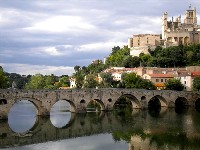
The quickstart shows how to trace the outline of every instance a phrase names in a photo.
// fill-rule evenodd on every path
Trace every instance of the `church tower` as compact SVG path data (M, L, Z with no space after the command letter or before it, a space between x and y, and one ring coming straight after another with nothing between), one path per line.
M186 12L184 22L186 24L192 24L196 25L197 23L196 8L195 7L192 9L190 4L188 11L187 9Z
M162 17L162 39L165 39L165 33L167 30L167 20L168 14L169 13L165 12Z

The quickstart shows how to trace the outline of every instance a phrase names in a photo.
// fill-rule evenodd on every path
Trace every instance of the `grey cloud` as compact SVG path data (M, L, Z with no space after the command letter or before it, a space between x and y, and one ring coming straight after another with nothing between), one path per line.
M104 46L97 48L86 46L91 44L106 43L126 43L128 38L133 34L148 33L161 33L161 17L163 12L168 11L169 16L174 16L183 15L190 4L197 7L197 11L200 12L200 2L197 0L191 0L190 2L186 0L182 0L182 2L171 0L166 1L154 0L132 0L128 1L118 0L104 0L100 1L96 0L86 0L82 1L78 0L59 0L55 1L47 0L43 1L39 0L32 1L16 0L0 0L1 5L0 8L0 34L0 63L13 63L36 65L66 66L87 65L94 59L102 59L110 54L112 47ZM78 16L82 22L74 27L72 27L62 32L54 32L37 29L33 30L35 24L39 23L56 16ZM92 28L81 28L83 22L94 27ZM45 51L45 48L52 48L52 55L49 51ZM70 23L74 20L68 20L64 23ZM6 23L1 20L1 17L7 21ZM82 47L84 51L77 51ZM6 18L1 14L7 14Z

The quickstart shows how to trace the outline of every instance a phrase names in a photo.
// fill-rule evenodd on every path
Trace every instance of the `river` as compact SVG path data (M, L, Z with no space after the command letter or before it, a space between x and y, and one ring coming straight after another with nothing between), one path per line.
M7 121L0 121L0 149L15 150L65 150L63 149L72 150L136 150L140 149L148 150L146 149L155 150L157 149L162 150L174 150L172 149L188 150L199 149L200 145L200 113L193 108L189 108L182 110L176 110L173 108L167 109L165 108L155 111L135 109L131 110L119 110L111 112L90 112L83 114L76 114L68 112L69 107L67 104L61 103L52 108L51 113L49 117L36 117L36 110L32 103L26 102L22 102L14 105L9 114Z

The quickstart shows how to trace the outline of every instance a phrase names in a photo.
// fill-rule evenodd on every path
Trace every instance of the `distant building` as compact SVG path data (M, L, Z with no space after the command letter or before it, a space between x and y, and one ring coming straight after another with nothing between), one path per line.
M121 75L124 73L134 73L140 76L145 79L152 81L159 90L165 88L165 82L170 79L177 78L175 79L180 79L181 83L185 86L185 90L187 91L191 91L192 90L193 80L195 77L200 76L200 66L187 66L189 67L181 68L167 68L149 67L142 67L134 68L116 67L112 67L107 69L102 72L107 73L111 73L113 77L113 79L117 81L121 81L122 80ZM99 80L101 80L101 78L99 75Z
M128 40L128 46L130 49L130 55L134 56L138 56L138 58L140 53L149 54L148 48L149 49L155 49L156 47L156 46L160 45L160 35L156 34L140 34L136 35L132 35L134 36L130 38Z
M165 47L172 46L177 46L181 44L185 45L190 44L197 43L195 44L200 43L200 26L198 25L197 24L197 17L196 10L195 6L192 10L191 5L188 10L186 10L184 21L184 23L181 23L181 16L179 16L174 20L173 16L172 19L173 20L168 21L168 14L166 11L163 15L162 20L162 40L164 43Z
M74 78L70 78L70 88L76 88L76 79Z
M160 45L161 46L166 47L164 48L171 46L177 46L181 44L186 45L191 44L195 44L200 43L200 27L197 23L197 15L196 8L191 8L191 5L187 11L186 9L186 11L183 24L181 21L181 16L178 16L176 19L172 18L169 22L168 19L168 13L166 12L163 14L162 19L162 35L156 34L143 34L133 35L133 37L129 38L128 41L128 46L130 49L130 55L133 56L139 56L140 53L149 54L148 48L149 49L154 50L156 46Z
M158 46L160 43L160 35L158 34L139 34L137 35L133 35L133 37L131 38L129 38L128 43L128 47L130 48L144 46Z
M158 88L156 89L160 90L165 88L165 84L169 79L173 79L174 77L174 75L172 74L144 74L143 77L145 79L147 79L154 83L154 85Z

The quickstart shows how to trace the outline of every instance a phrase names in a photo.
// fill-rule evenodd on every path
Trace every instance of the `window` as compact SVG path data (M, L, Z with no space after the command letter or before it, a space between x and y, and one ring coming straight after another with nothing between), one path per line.
M186 81L184 81L184 84L186 84Z
M159 79L156 79L156 82L159 82Z
M163 82L163 79L161 79L161 82Z

